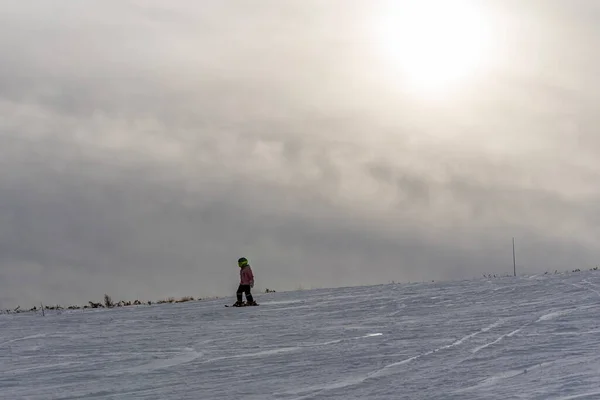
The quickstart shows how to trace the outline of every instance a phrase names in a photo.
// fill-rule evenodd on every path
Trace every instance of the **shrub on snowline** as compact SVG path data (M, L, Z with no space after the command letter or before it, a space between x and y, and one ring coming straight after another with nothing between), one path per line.
M176 301L176 303L181 303L190 301L194 301L194 297L190 296L185 296Z
M104 304L106 308L110 308L114 307L114 304L111 297L107 294L105 294L104 297Z
M169 303L180 303L197 300L192 296L185 296L177 300L173 297L169 297L168 299L155 302L149 301L143 302L139 300L129 301L120 301L115 304L109 295L105 294L103 302L98 302L88 301L88 304L83 306L73 305L67 307L68 310L80 310L96 308L116 308L132 306L147 305ZM54 306L48 305L39 307L35 306L28 310L21 310L19 306L12 310L8 309L4 310L0 310L0 314L20 313L27 312L34 312L46 310L64 310L65 308L59 305ZM197 298L198 302L203 299Z

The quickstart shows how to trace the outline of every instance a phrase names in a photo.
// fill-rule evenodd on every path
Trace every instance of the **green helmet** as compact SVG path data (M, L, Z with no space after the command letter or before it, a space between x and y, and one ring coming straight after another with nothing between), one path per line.
M248 260L244 257L238 259L238 266L241 268L248 265Z

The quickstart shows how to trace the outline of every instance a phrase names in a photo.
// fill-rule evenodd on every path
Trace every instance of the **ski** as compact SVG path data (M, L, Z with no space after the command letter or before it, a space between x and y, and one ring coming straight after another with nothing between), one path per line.
M232 305L227 305L226 303L225 307L248 307L259 306L259 304L258 303L251 305L249 305L245 303L241 304L243 305L238 306Z

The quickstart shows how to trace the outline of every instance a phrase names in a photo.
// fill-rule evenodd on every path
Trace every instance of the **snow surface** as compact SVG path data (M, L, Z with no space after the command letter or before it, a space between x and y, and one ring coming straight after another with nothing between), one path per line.
M282 399L600 399L600 271L570 274L437 283L399 284L257 295L260 307L225 308L233 299L134 307L120 309L75 311L41 314L0 315L0 399L20 399Z

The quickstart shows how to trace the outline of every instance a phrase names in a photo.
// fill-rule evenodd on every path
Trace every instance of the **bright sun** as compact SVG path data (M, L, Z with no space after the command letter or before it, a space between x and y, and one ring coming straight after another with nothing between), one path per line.
M459 85L479 70L483 69L490 57L491 28L474 0L391 0L382 17L378 17L377 28L377 40L384 54L392 63L394 70L400 73L401 78L408 87L422 95L446 93L453 86Z

